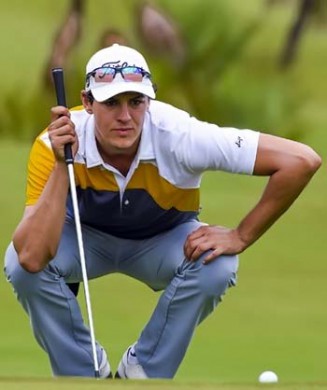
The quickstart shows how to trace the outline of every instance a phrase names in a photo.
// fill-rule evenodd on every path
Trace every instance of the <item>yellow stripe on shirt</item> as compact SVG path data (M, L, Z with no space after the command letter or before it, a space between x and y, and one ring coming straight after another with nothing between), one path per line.
M183 189L179 188L170 183L159 174L157 167L148 163L140 163L127 186L126 190L140 189L146 191L157 205L166 211L172 208L183 212L192 211L198 212L199 207L199 188ZM55 161L54 155L52 149L39 136L33 145L28 166L28 176L26 194L26 205L32 205L36 203L40 196L53 169ZM97 191L103 191L118 192L119 190L114 174L100 167L88 168L83 164L75 162L74 167L76 185L83 189L93 189Z
M34 143L31 150L28 165L28 172L26 194L26 205L31 205L35 204L40 196L53 169L55 161L54 155L52 149L48 147L39 136ZM42 134L44 134L45 130Z
M83 189L91 188L100 191L119 191L115 178L113 173L101 168L98 166L91 168L87 168L84 164L74 163L74 169L76 180L76 184Z
M191 189L184 189L178 188L159 175L158 168L151 164L140 164L134 174L126 189L145 189L151 196L156 203L162 208L166 210L174 208L180 211L198 211L199 207L199 188Z

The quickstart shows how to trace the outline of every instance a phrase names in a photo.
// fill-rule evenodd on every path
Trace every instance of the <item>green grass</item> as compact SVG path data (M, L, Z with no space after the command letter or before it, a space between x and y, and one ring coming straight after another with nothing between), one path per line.
M92 389L108 386L118 389L207 389L237 390L260 389L327 389L327 339L326 335L327 315L326 307L327 295L326 229L327 209L326 204L327 174L325 163L294 205L266 235L241 256L238 286L230 291L217 311L199 327L185 359L174 381L131 382L52 379L47 358L34 341L27 317L20 307L4 277L0 274L0 389L53 389ZM17 95L28 97L39 86L39 73L48 54L49 43L67 6L68 1L58 0L54 8L52 1L36 0L27 4L22 0L2 4L1 17L4 39L0 39L1 51L10 54L2 57L2 66L7 72L2 81L2 93L17 91ZM133 280L117 274L90 282L96 337L107 348L112 366L116 367L125 348L135 340L150 315L159 296ZM326 46L325 31L311 31L305 38L294 73L294 93L309 96L298 117L311 128L304 140L317 149L324 158L327 149L325 132L327 120L325 108L327 97L323 82L326 78ZM259 197L266 179L208 173L204 178L202 197L202 218L211 223L234 226ZM21 217L24 206L25 171L30 144L0 140L0 205L0 254L2 258L13 231ZM110 3L110 12L97 12L107 4L104 0L97 0L97 8L88 1L82 42L71 57L83 62L96 45L100 33L109 24L118 27L129 23L131 16L118 1ZM244 66L256 66L260 72L270 64L271 53L278 53L290 14L279 7L267 15L266 27L252 44L243 59ZM275 370L281 379L278 385L257 385L257 376L266 369ZM284 27L276 29L276 23L281 20ZM84 310L83 293L79 298ZM251 0L251 6L255 7L258 1ZM126 32L132 37L132 27ZM242 4L237 2L239 12ZM132 0L123 3L133 4ZM273 30L274 40L270 37Z
M205 382L194 382L158 381L141 382L133 381L124 382L118 381L103 381L67 379L54 379L50 380L40 379L27 379L21 380L15 378L6 380L0 380L0 387L9 390L21 390L23 385L25 390L41 390L45 389L54 390L59 388L62 390L93 390L102 389L110 387L116 390L121 390L125 389L132 390L142 390L146 389L157 390L197 390L258 390L262 389L291 390L322 390L327 388L327 384L319 383L293 384L236 384L230 383L212 384Z
M144 390L144 389L159 390L237 390L322 390L327 388L327 384L321 383L307 383L299 384L295 383L281 384L244 384L226 383L190 382L165 381L155 380L144 382L133 381L123 382L116 380L108 382L103 380L97 381L90 379L34 379L30 378L24 379L11 378L9 379L0 379L0 387L9 390L21 390L23 385L24 390L41 390L45 389L54 390L59 388L62 390L93 390L102 389L110 387L116 390Z

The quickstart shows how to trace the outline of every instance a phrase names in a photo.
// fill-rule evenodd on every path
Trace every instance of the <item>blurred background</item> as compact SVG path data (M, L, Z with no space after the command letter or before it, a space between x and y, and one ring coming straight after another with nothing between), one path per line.
M140 50L146 57L158 88L157 98L186 110L200 119L220 125L255 129L310 144L325 160L327 145L326 127L327 123L327 0L123 0L35 0L31 2L12 0L2 4L0 17L2 29L0 41L1 60L0 133L0 179L2 184L0 194L0 250L2 259L13 231L23 212L27 157L34 137L48 124L50 107L56 104L50 70L58 65L64 68L68 105L80 105L80 91L84 85L86 61L96 50L116 42L126 44ZM253 381L265 369L275 369L283 381L327 381L326 247L326 163L287 214L257 243L242 255L238 287L229 292L221 306L199 329L177 376L180 380L237 381ZM94 308L96 334L108 350L114 366L127 346L135 340L151 312L158 296L132 280L116 275L91 282L91 296ZM1 336L0 341L0 376L50 376L50 370L45 356L33 340L27 319L2 274L0 281ZM210 223L234 226L257 200L265 184L265 179L242 177L209 172L204 178L202 196L202 219Z

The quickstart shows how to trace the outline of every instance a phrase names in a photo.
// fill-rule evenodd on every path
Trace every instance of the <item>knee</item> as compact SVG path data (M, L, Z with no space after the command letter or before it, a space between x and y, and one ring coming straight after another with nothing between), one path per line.
M199 287L202 294L208 298L221 297L225 292L227 288L236 285L236 276L238 265L238 256L220 256L215 260L208 264L202 266L199 273L198 278Z
M17 253L12 243L11 243L7 249L5 256L5 263L4 272L7 279L12 285L16 293L23 294L31 293L37 289L39 284L38 281L39 277L39 273L29 273L20 265Z

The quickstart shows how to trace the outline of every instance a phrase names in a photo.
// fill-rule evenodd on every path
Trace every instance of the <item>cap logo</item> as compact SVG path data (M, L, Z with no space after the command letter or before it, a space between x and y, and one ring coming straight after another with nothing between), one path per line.
M105 67L122 68L131 66L135 66L135 64L131 65L126 62L126 61L122 63L121 62L120 60L117 61L107 62L102 65L101 67Z

